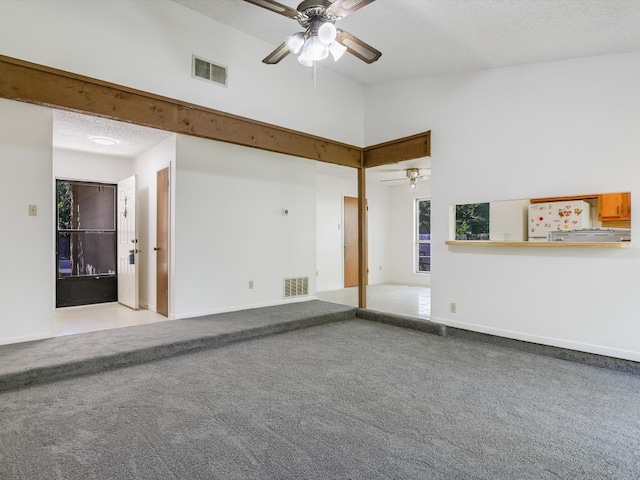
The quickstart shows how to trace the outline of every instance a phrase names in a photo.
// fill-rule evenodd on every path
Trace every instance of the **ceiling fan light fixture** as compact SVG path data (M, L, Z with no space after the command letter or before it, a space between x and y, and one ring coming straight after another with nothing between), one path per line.
M406 174L409 179L410 183L410 188L415 189L417 184L417 180L420 174L420 170L417 168L409 168L406 170Z
M312 61L317 61L325 59L329 54L329 50L327 46L321 42L317 35L311 35L305 42L302 54Z
M298 58L298 62L303 65L309 67L313 66L313 60L311 60L306 54L305 56L304 51Z
M286 45L290 52L294 54L298 54L304 46L305 41L305 37L303 33L299 32L286 38Z
M305 31L291 35L261 62L270 65L277 64L290 53L302 56L299 60L302 65L310 66L328 57L330 52L336 62L347 52L353 55L364 62L369 64L378 60L382 53L344 30L336 28L335 24L352 13L373 2L375 0L303 0L295 9L281 3L277 0L243 0L247 2L296 21Z
M337 61L346 53L347 49L346 47L335 41L329 46L329 50L335 62L336 61Z
M335 41L337 33L336 27L330 22L324 22L318 29L318 37L321 42L325 45L329 46Z

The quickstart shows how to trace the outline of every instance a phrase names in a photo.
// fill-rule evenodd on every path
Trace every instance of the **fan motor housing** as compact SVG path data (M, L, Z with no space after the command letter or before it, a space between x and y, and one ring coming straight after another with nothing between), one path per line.
M305 12L310 9L315 8L320 8L324 10L331 6L332 2L328 0L305 0L297 6L297 10L300 12Z
M311 23L315 20L319 20L323 22L329 21L333 22L336 18L330 18L327 8L331 6L332 2L328 0L306 0L299 4L297 9L300 13L297 19L300 25L305 28L308 28Z

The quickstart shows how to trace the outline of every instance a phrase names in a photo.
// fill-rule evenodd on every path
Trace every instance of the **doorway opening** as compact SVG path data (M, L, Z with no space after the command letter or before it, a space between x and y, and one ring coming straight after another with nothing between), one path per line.
M156 299L156 262L160 250L167 258L170 254L169 241L171 204L168 181L170 167L176 156L175 134L73 112L54 110L53 123L53 187L75 194L73 208L67 198L67 226L54 222L56 262L52 272L56 283L54 321L54 332L56 336L123 327L168 320L170 316L169 293L169 261L163 258L159 269L163 275L162 302ZM99 225L91 225L92 210L104 209L104 204L92 206L82 193L89 188L114 192L108 203L113 210L109 215L109 226L103 219ZM108 243L109 265L89 258L88 244L101 238L103 255L107 249L103 244ZM166 171L162 187L156 185L158 170ZM110 145L94 142L95 137L114 139ZM156 189L165 195L160 206L156 204ZM86 284L90 294L77 291L77 284ZM156 224L162 218L163 223L162 236L156 233ZM66 204L62 198L58 198L55 211ZM73 226L71 210L80 223ZM122 183L133 179L134 185ZM163 213L156 217L156 207ZM125 287L126 292L119 292L119 287ZM96 294L96 286L104 285ZM77 206L77 198L84 202ZM77 184L79 192L72 191ZM128 292L130 301L124 298Z

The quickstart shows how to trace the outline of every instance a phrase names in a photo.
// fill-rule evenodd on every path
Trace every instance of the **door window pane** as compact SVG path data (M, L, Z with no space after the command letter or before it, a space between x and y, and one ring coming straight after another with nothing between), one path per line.
M58 230L115 230L115 187L110 185L85 184L73 182L58 182L57 186L58 202Z
M58 234L58 273L59 277L68 276L109 275L116 275L116 239L115 232L98 232L88 231L86 232L62 232Z

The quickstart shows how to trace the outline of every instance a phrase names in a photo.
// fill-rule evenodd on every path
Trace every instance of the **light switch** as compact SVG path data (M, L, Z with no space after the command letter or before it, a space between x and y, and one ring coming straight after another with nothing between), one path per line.
M37 216L37 205L30 204L28 208L29 208L29 216Z

